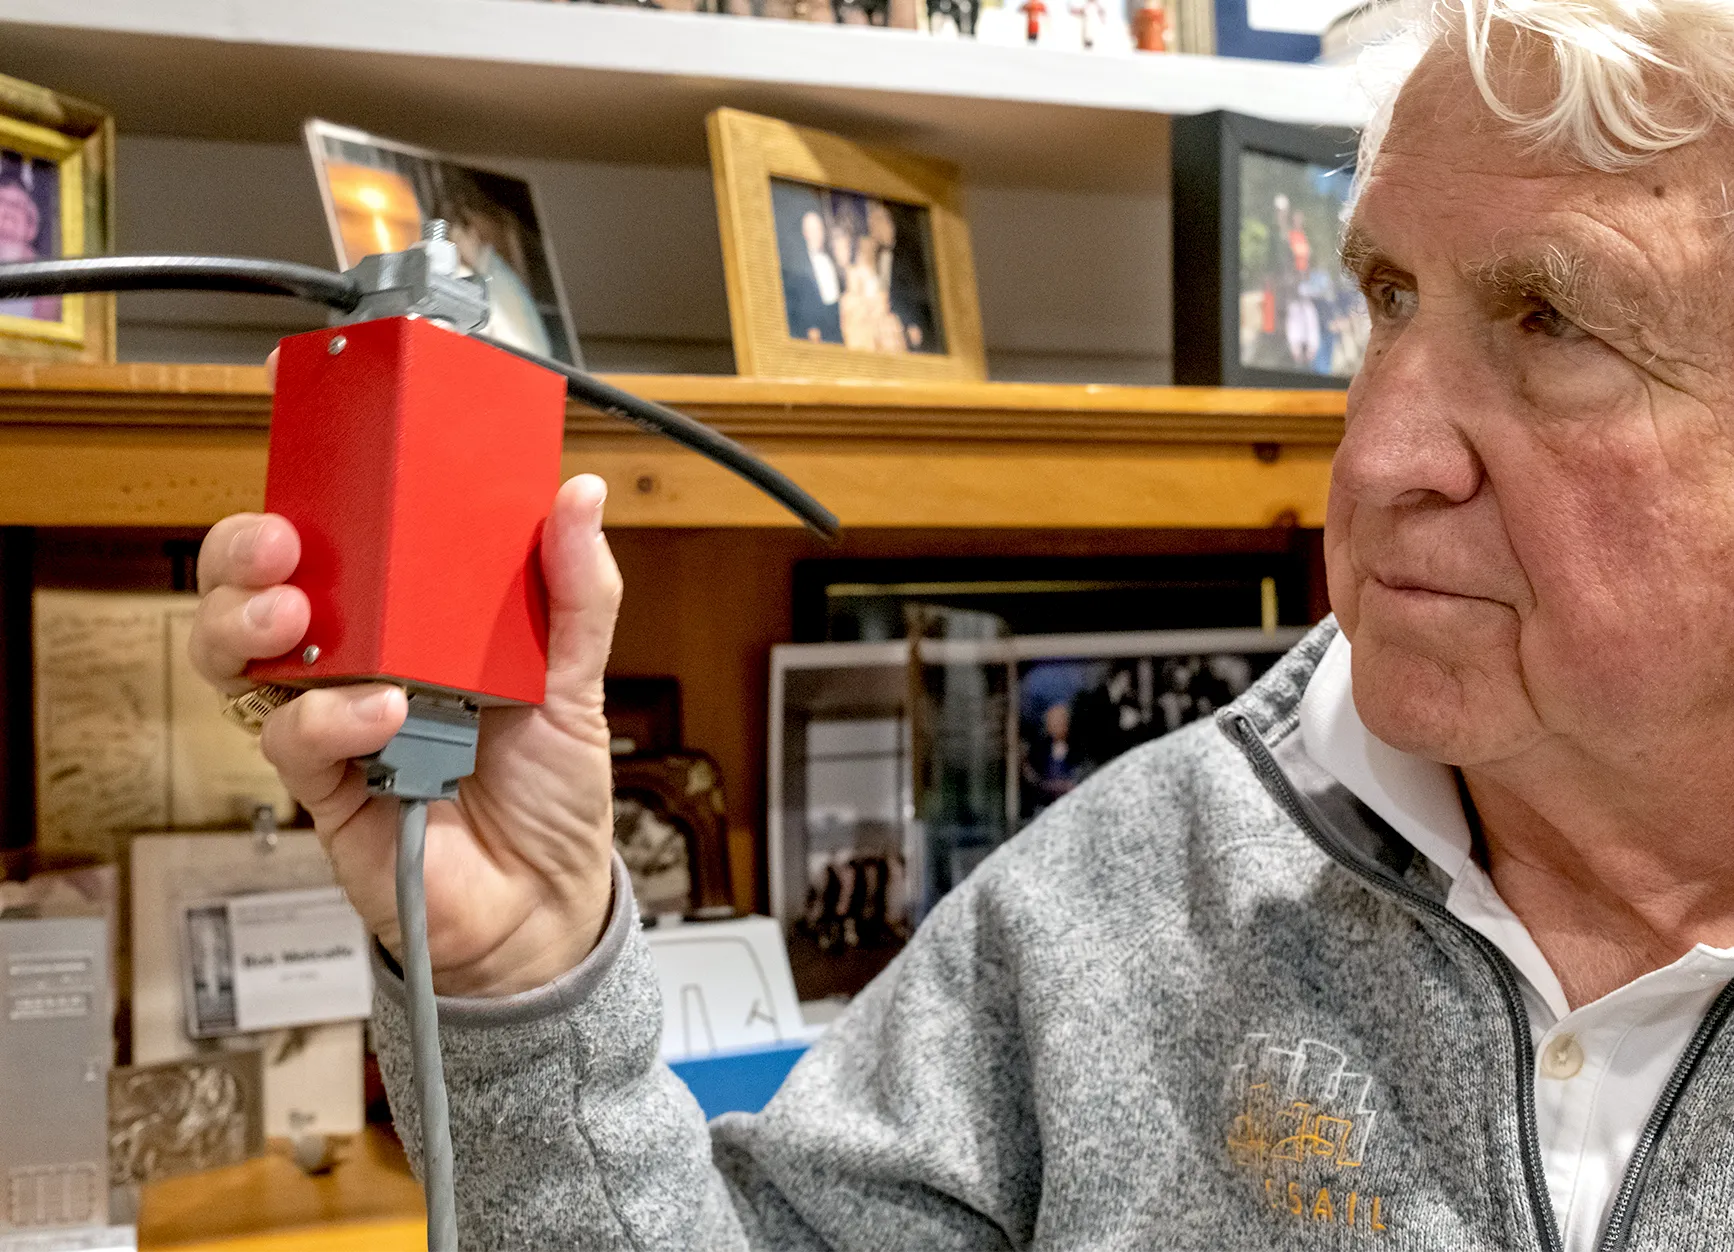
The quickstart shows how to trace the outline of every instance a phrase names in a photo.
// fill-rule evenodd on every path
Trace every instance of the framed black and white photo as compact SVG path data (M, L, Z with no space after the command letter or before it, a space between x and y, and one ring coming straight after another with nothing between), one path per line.
M1280 124L1221 111L1172 120L1174 379L1180 385L1344 389L1361 364L1369 325L1362 296L1338 263L1339 232L1351 201L1357 134L1353 130Z
M686 751L618 756L614 762L614 843L628 869L641 916L648 921L671 916L717 918L734 916L728 852L726 809L720 773L713 759L701 752Z

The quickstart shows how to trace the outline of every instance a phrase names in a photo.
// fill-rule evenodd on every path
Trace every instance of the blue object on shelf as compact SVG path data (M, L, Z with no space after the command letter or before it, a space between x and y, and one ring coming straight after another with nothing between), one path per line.
M1219 56L1277 61L1310 62L1317 60L1321 52L1321 40L1318 35L1257 29L1250 27L1247 0L1216 0L1216 51Z
M709 1056L670 1063L670 1067L689 1087L708 1119L731 1111L758 1112L770 1100L809 1045L805 1040L755 1048L719 1053Z

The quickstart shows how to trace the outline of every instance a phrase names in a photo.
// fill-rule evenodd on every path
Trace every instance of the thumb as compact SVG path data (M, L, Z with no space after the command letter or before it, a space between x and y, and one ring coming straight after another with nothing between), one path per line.
M599 476L584 473L564 483L557 495L542 538L542 565L549 596L549 695L571 698L590 695L590 687L598 688L605 671L622 594L622 578L601 528L607 486Z

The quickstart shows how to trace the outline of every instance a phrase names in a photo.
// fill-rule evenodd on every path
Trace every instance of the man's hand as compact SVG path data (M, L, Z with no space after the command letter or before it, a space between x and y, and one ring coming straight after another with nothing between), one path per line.
M461 783L457 801L431 804L425 866L429 938L436 990L445 995L500 996L539 986L576 965L596 944L611 908L612 780L602 681L621 595L621 577L600 528L606 486L596 476L581 475L562 486L545 529L541 556L551 604L546 702L536 707L486 709L482 713L476 772ZM293 795L308 809L342 886L368 926L392 952L399 951L394 885L397 801L367 796L362 772L351 759L380 750L404 723L407 698L395 686L369 684L311 690L271 713L265 723L261 746ZM300 541L291 523L277 515L243 514L223 519L207 534L198 560L202 601L189 645L194 664L207 679L230 695L249 688L241 672L249 659L276 656L297 648L309 622L309 602L299 589L284 585L300 558Z

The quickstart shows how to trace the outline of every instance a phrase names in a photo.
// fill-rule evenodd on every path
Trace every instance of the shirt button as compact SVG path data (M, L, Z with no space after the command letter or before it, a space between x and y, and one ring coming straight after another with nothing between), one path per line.
M1584 1061L1584 1052L1573 1034L1566 1033L1556 1036L1544 1046L1541 1056L1541 1071L1545 1077L1558 1080L1567 1080L1574 1077L1581 1071Z

